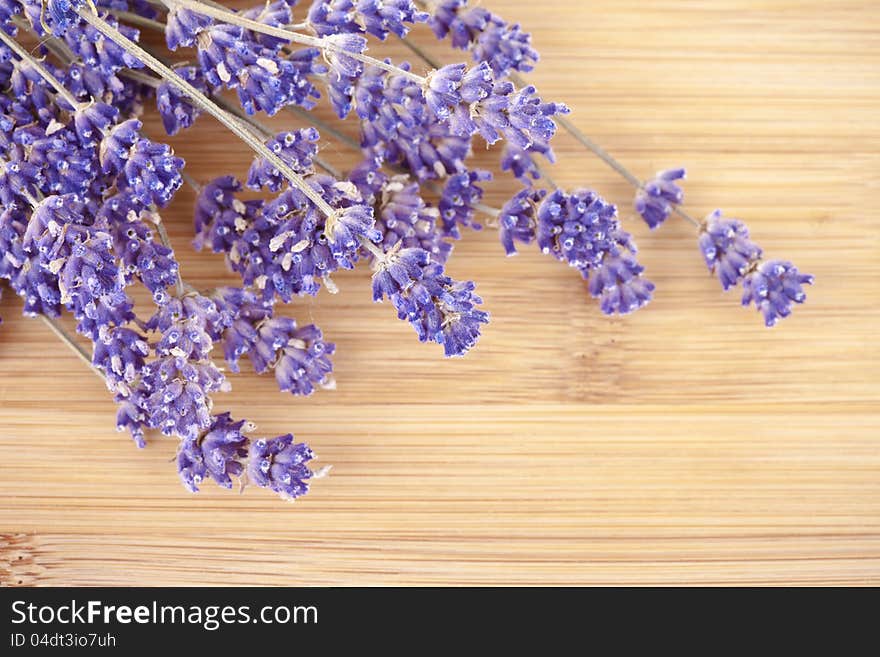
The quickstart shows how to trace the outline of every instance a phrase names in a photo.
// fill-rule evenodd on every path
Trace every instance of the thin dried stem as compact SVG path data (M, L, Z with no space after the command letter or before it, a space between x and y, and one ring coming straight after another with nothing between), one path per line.
M42 314L38 316L56 336L82 361L99 376L103 379L103 375L95 368L89 355L77 341L54 319Z

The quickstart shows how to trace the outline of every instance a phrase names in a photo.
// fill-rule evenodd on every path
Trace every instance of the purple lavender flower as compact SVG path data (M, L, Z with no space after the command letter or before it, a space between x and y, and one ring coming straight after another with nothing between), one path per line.
M507 255L511 256L517 253L515 242L529 244L536 239L537 216L537 210L547 193L544 189L538 190L527 188L520 191L503 206L499 215L499 237Z
M470 106L489 98L486 108L499 103L506 105L505 100L493 95L493 76L488 64L483 63L470 69L464 64L451 64L431 73L428 77L425 93L426 104L440 121L448 121L453 133L464 136L473 134L478 127L473 118Z
M198 60L207 83L213 87L224 87L236 90L242 107L249 115L261 110L272 116L286 105L296 104L310 109L319 95L309 78L326 70L316 61L321 52L315 48L301 49L289 57L280 52L283 40L251 32L235 25L210 21L195 23L191 21L185 26L180 12L173 34L168 36L175 46L195 44L198 48ZM288 3L281 1L272 3L265 9L243 12L245 17L270 25L289 24L291 20Z
M675 182L686 177L686 169L681 168L658 172L657 176L650 180L637 192L634 203L634 208L642 217L652 230L656 228L666 220L672 212L673 206L680 205L684 199L684 192Z
M101 232L93 232L86 238L85 234L62 241L58 240L50 247L41 239L41 248L46 248L50 259L47 265L51 272L57 265L63 303L71 304L75 317L79 318L86 314L96 301L103 296L119 291L123 285L112 248L112 240L109 234ZM73 235L74 231L68 230L66 235Z
M182 7L173 3L168 12L165 31L168 49L174 51L182 46L188 47L195 46L197 36L213 24L213 19L204 15Z
M470 49L475 61L488 63L499 78L505 76L512 70L527 72L531 70L538 59L538 53L532 48L530 35L523 32L518 24L510 25L499 17L480 7L467 8L467 0L444 0L433 7L434 12L429 23L439 40L450 35L453 48Z
M343 268L353 268L353 262L360 247L360 239L367 239L373 242L379 242L383 237L374 227L375 222L372 207L365 205L357 205L337 209L333 216L327 218L323 232L332 255Z
M176 134L181 130L191 127L201 112L178 88L164 80L156 89L156 101L158 110L167 134L172 135ZM202 92L207 92L207 85L200 70L193 66L179 66L175 68L175 72Z
M402 38L410 31L408 25L427 21L429 14L418 11L413 0L315 0L309 9L308 18L309 24L319 36L324 36L342 33L356 33L365 31L384 41L390 32Z
M195 234L194 246L199 251L208 243L214 253L229 253L231 257L241 263L240 256L247 254L239 253L232 257L233 249L243 234L261 214L263 202L255 200L241 201L236 196L243 188L241 183L232 176L223 176L205 184L197 198L194 218Z
M463 136L453 134L448 123L438 122L427 104L421 88L413 82L401 76L389 76L386 71L374 66L367 66L358 80L355 93L357 112L361 120L361 143L365 156L375 161L377 167L383 162L406 166L418 180L436 179L464 169L464 161L471 153L470 134ZM409 70L408 64L402 63L399 68Z
M266 142L267 147L297 173L304 175L312 172L312 164L318 150L317 143L320 137L318 132L314 127L287 132L283 132ZM254 189L266 188L272 191L279 191L289 183L282 173L270 162L263 158L256 158L250 168L247 185Z
M172 250L154 239L152 232L142 220L142 215L147 214L146 209L132 194L124 192L107 199L98 211L98 218L106 222L114 239L115 252L119 258L126 281L129 284L136 276L153 295L156 302L161 304L167 301L167 288L177 283L179 276L179 267ZM151 216L156 221L161 221L157 214Z
M59 77L67 88L80 102L87 103L93 98L112 99L114 106L119 105L125 110L126 115L134 114L139 106L135 101L135 95L130 90L137 84L130 80L124 82L117 74L105 75L75 62L67 67L66 71L62 71ZM132 102L127 105L124 101L125 97L130 97Z
M184 357L170 355L143 367L144 381L148 394L142 403L149 426L157 428L165 435L175 435L185 438L194 438L211 425L211 406L210 393L227 389L228 385L219 370L210 362L190 362Z
M85 66L105 76L113 75L122 69L132 69L141 68L145 65L137 58L99 32L94 26L87 24L80 24L74 29L68 28L63 35L66 43L73 54L77 56ZM112 15L108 15L103 18L107 23L119 31L127 39L134 42L139 41L139 34L138 30L127 25L122 25Z
M791 262L778 260L762 262L746 274L743 283L743 292L742 303L746 306L753 304L762 313L767 327L774 327L779 319L789 316L794 303L804 303L806 296L803 286L813 284L814 279L812 275L801 273Z
M325 55L329 65L329 71L327 75L328 93L330 102L340 119L344 119L353 109L354 97L357 79L361 76L364 68L362 62L345 53L363 53L367 46L365 37L354 34L335 34L324 37L325 42L332 44L332 49L326 50Z
M239 372L238 360L244 355L252 351L260 338L258 327L273 316L273 310L271 306L261 302L253 292L244 288L224 287L216 290L211 296L221 313L226 315L225 321L217 325L226 327L221 334L211 337L222 342L225 358L230 370L235 373Z
M274 371L280 390L294 394L307 396L313 393L316 387L327 388L335 387L332 377L332 363L329 357L335 352L335 344L324 342L322 333L318 327L311 325L298 328L296 322L289 318L274 318L262 322L258 330L258 337L253 349L249 354L256 373L264 373L270 369Z
M472 282L457 282L445 275L443 266L437 263L431 263L427 253L419 249L393 249L382 261L377 262L373 282L374 301L388 296L398 312L399 318L411 322L422 342L432 341L444 345L446 357L463 355L475 345L480 335L480 326L488 322L489 314L476 308L483 302L474 292L475 286Z
M358 23L353 0L314 0L309 8L307 17L309 26L320 36L325 36L343 33L359 33L363 31L363 27Z
M100 102L83 106L75 111L73 117L73 123L81 144L88 147L95 146L101 142L105 132L111 126L115 124L119 115L118 109L105 103Z
M570 194L557 190L546 197L537 212L537 241L543 251L580 270L584 278L588 279L591 296L600 299L600 309L607 314L626 314L642 308L651 298L655 285L642 277L644 269L635 259L636 247L630 235L620 228L616 207L607 203L592 190L580 190Z
M398 245L388 251L383 259L376 262L372 280L373 301L380 301L385 297L390 297L407 292L414 283L422 278L426 267L431 261L430 253L420 248L402 248Z
M84 307L76 330L94 341L99 338L101 327L110 326L122 326L134 320L133 303L123 290L119 290L112 293L103 295L95 299Z
M137 141L130 150L120 180L139 200L148 205L153 203L162 207L168 204L176 191L182 186L182 178L180 172L184 165L183 159L175 156L169 145L152 142L142 138Z
M600 265L591 271L589 281L589 290L592 296L599 299L602 312L609 315L617 314L624 315L635 311L650 302L655 285L642 276L644 267L637 262L634 256L634 248L629 241L631 252L621 251L617 254L607 254Z
M71 130L66 129L47 135L40 136L26 144L28 152L28 164L39 168L39 174L37 178L44 194L56 194L60 195L71 194L85 195L94 183L98 172L95 164L93 147L78 145L76 136ZM24 139L24 130L16 130L15 138Z
M45 21L51 29L52 33L57 36L61 36L72 26L79 23L80 19L77 13L78 10L86 6L87 0L45 0L44 4L45 8ZM41 3L32 3L38 5Z
M202 436L194 438L185 438L180 445L177 458L178 472L185 487L191 492L198 493L198 487L207 477L211 477L217 484L227 489L232 487L232 477L240 476L244 470L243 460L247 457L249 442L243 431L247 424L245 420L233 421L229 412L213 416L211 425Z
M146 445L144 434L147 427L147 420L143 405L144 398L142 390L138 389L129 395L118 395L116 399L118 406L116 418L116 428L118 432L129 431L137 447L142 448Z
M700 249L709 271L717 275L724 291L736 286L745 275L752 263L761 258L762 250L749 239L749 232L744 223L736 219L725 218L719 209L707 217L700 231L698 240Z
M295 443L292 433L271 439L261 439L251 442L247 467L248 481L260 487L268 488L277 493L284 499L292 501L308 492L308 481L314 474L306 464L314 458L313 452L305 444Z
M556 126L553 116L568 114L571 110L562 103L546 103L537 95L535 87L527 86L517 90L508 82L500 82L495 84L492 94L480 106L480 111L476 123L481 136L491 144L499 140L502 136L514 145L524 150L529 150L536 145L546 145L555 134Z
M219 312L215 303L207 297L193 294L180 298L173 298L160 308L147 324L149 329L162 331L162 335L156 346L156 353L161 356L175 356L197 361L206 358L213 347L212 335L219 335L224 328L224 316Z
M143 124L136 119L129 119L112 127L110 130L106 131L100 144L99 154L103 173L109 175L116 175L123 170L130 155L131 150L141 137L140 132Z
M456 238L460 237L459 225L479 229L480 225L474 222L475 206L482 200L483 190L477 183L493 179L491 172L483 170L474 170L460 173L450 176L441 194L438 206L445 234Z
M619 231L616 206L607 203L592 190L580 190L567 194L561 190L556 190L545 198L538 210L537 241L542 251L585 272L599 265L607 253L613 253L617 247L616 237Z
M94 350L92 359L93 365L103 372L110 390L116 392L127 391L130 384L134 383L141 373L150 350L145 338L139 333L129 328L104 326L99 331L98 339L94 344Z
M534 159L534 155L540 154L551 163L555 162L555 156L548 143L534 142L527 150L509 142L505 142L500 161L500 168L504 171L509 171L525 184L530 185L532 180L537 180L541 178L541 174L537 164Z
M453 246L444 240L437 226L441 214L437 208L429 206L421 197L419 184L410 182L406 176L395 176L381 183L380 198L376 199L378 216L375 227L382 235L381 244L385 252L399 244L407 248L415 247L426 250L434 262L442 263L446 262Z
M15 36L17 32L17 28L13 22L13 18L22 12L21 6L14 0L3 0L0 4L0 29L2 29L11 36Z

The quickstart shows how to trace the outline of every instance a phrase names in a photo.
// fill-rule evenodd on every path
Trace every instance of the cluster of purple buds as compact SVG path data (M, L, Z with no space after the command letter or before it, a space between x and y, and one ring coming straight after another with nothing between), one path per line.
M401 76L388 76L387 72L375 66L366 66L356 84L354 96L357 115L361 120L361 145L364 155L378 165L385 164L404 167L418 180L423 181L441 178L465 170L465 161L471 154L471 135L462 136L453 132L448 122L438 121L426 102L423 90L415 83ZM409 71L409 64L400 64L402 70Z
M459 283L446 276L442 265L431 261L430 253L418 248L400 248L399 244L374 262L373 297L376 302L388 297L398 312L398 316L412 324L422 342L432 341L443 345L446 357L464 355L476 342L480 335L481 325L488 322L488 313L477 308L482 302L481 298L474 294L474 283Z
M308 481L322 473L310 470L308 463L316 457L305 444L295 443L291 434L269 439L252 440L245 434L255 428L245 420L234 421L229 413L222 413L212 417L208 428L198 436L181 441L177 457L177 466L180 478L187 489L195 493L206 479L210 478L222 487L229 489L233 487L233 478L241 478L242 484L251 484L274 491L283 498L292 501L308 492Z
M344 33L367 33L384 41L391 33L403 38L409 33L410 25L426 22L430 16L425 12L419 11L414 0L313 0L308 12L308 24L320 37Z
M454 48L471 51L474 61L488 63L497 77L502 78L512 71L527 72L532 70L539 57L537 51L532 47L530 34L523 32L518 24L511 25L498 16L480 6L468 7L468 0L443 0L435 5L429 23L438 39L450 38L451 44Z
M656 177L644 184L637 193L634 203L634 209L641 216L651 229L655 229L669 217L674 207L681 204L685 198L682 188L675 182L686 177L686 169L680 168L659 172Z
M365 162L351 172L350 179L358 188L364 200L374 206L376 219L375 228L381 235L380 247L386 252L399 244L405 248L415 247L427 251L434 262L445 263L453 248L439 228L440 210L424 200L418 183L411 181L407 175L389 176L372 166L371 162Z
M740 220L724 217L720 210L716 210L705 219L700 229L699 246L708 269L717 276L725 291L742 283L743 291L742 303L746 306L753 304L763 314L766 326L774 327L779 319L787 317L795 303L804 303L806 296L802 286L813 284L812 275L801 274L791 262L777 260L763 261L763 250L751 241L747 227Z
M627 314L644 306L651 298L655 286L642 276L643 268L635 259L636 248L631 236L620 227L616 207L608 203L591 190L580 190L569 194L558 190L546 196L537 210L536 238L541 250L579 270L585 279L589 279L590 294L599 299L602 311L607 314Z
M167 18L166 39L169 50L176 50L180 47L196 47L200 73L208 90L234 89L244 110L251 115L261 110L272 116L283 107L291 104L309 108L313 107L319 93L313 82L314 78L325 73L326 69L318 60L321 51L315 48L303 48L288 56L283 51L284 41L210 18L172 3ZM278 0L240 13L242 17L273 27L283 27L293 22L289 1ZM175 103L162 114L172 124Z

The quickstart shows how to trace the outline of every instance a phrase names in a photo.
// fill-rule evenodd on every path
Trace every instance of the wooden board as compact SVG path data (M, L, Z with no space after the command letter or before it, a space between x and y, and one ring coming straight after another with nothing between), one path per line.
M564 185L594 186L619 205L659 291L650 308L626 320L603 317L576 274L532 250L506 260L491 229L465 235L449 267L455 277L475 279L494 319L478 349L467 359L444 361L437 346L420 345L387 305L371 304L367 271L338 276L341 294L297 301L290 311L303 322L316 321L337 344L337 390L302 399L282 396L271 380L244 373L217 405L254 420L267 435L292 430L335 468L308 497L291 506L259 491L186 493L175 478L173 441L156 438L141 452L113 429L114 407L101 383L39 323L19 317L19 301L6 291L0 310L0 581L11 584L213 585L236 584L880 584L880 356L876 334L880 312L880 19L875 1L546 1L486 0L486 5L531 30L544 59L531 78L545 95L571 104L574 121L643 176L668 166L688 166L688 207L701 216L717 207L746 220L769 256L790 258L818 278L806 305L772 332L705 273L690 226L676 220L652 234L630 216L631 189L562 134L553 175ZM249 153L207 118L175 146L200 179L247 169ZM164 215L188 280L200 288L228 280L221 259L189 250L192 193L183 191ZM516 187L504 176L490 186L487 202L499 205ZM418 38L448 62L459 58L418 31ZM340 163L351 161L343 147L327 144L323 155ZM375 45L374 52L403 56L399 45Z

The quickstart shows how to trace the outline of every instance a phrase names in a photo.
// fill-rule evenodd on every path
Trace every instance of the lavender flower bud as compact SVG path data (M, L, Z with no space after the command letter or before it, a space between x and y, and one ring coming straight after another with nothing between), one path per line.
M445 263L452 249L452 245L443 240L437 226L440 213L438 209L427 205L420 195L420 187L416 182L409 183L406 176L395 176L381 184L381 197L377 211L379 215L374 226L382 235L381 243L384 251L388 251L399 244L407 248L418 248L426 250L434 262Z
M538 211L537 241L542 251L585 272L601 263L606 254L616 249L616 236L619 230L616 207L606 202L592 190L579 190L569 194L558 190L546 196Z
M156 93L157 107L167 134L172 135L176 134L181 130L191 127L201 112L178 88L167 81L163 81L157 88ZM191 66L180 66L175 68L176 73L203 93L207 93L207 85L199 68Z
M499 237L507 255L511 256L517 253L515 242L529 244L536 239L537 209L547 192L543 190L533 190L528 188L520 191L502 207L499 217Z
M134 195L145 204L155 204L161 207L167 206L176 191L182 186L182 178L180 172L184 165L183 159L176 157L170 147L165 144L154 143L146 139L139 139L130 150L121 179Z
M94 103L77 110L73 117L75 129L82 145L88 147L97 145L103 138L104 133L111 125L115 124L119 113L116 108L104 103Z
M767 327L774 327L779 319L789 316L794 303L804 303L806 296L803 285L813 285L814 277L808 274L801 274L790 261L773 260L762 263L746 274L743 283L743 292L742 303L746 306L753 304L762 313Z
M429 14L417 10L415 3L409 0L315 0L310 7L308 15L309 24L319 36L326 36L332 34L366 32L382 40L386 39L390 32L403 38L410 31L407 25L427 21Z
M656 228L666 220L672 212L673 206L680 205L684 199L684 191L674 182L686 178L686 169L680 168L660 172L637 192L634 203L634 208L642 217L652 230Z
M174 4L168 10L165 32L167 45L170 51L177 50L180 46L189 47L195 45L197 36L213 24L213 19L209 17Z
M645 268L639 264L630 252L621 251L619 254L607 254L601 264L590 273L589 290L592 296L599 299L602 312L609 315L616 314L624 315L635 311L647 304L651 299L655 285L641 276Z
M385 296L389 297L406 292L414 283L422 278L424 270L431 261L430 254L421 248L401 248L397 246L386 253L384 258L376 263L372 279L373 301L381 301Z
M271 439L260 439L251 442L248 457L248 481L260 487L268 488L277 493L284 499L292 501L308 492L308 480L314 475L306 464L314 458L314 454L305 444L295 443L292 433Z
M183 357L167 356L146 366L144 370L144 381L148 394L144 401L144 410L150 426L157 428L165 435L176 435L183 438L195 438L212 423L210 413L212 404L209 396L211 392L227 389L224 377L212 363L187 362Z
M736 219L725 218L719 209L706 217L698 238L699 247L709 270L717 275L724 291L736 286L746 274L752 263L761 258L762 250L749 239L749 232L744 223Z
M492 176L491 172L483 170L475 170L460 173L450 176L441 194L438 206L445 234L456 238L460 237L459 226L467 226L478 230L482 227L474 222L475 206L481 201L483 194L483 189L475 183L491 180Z
M488 322L488 314L475 308L483 302L474 292L475 287L472 282L457 282L446 276L442 265L431 262L427 253L419 249L391 250L382 261L377 262L373 282L373 295L376 302L387 296L398 311L399 318L411 322L422 342L431 341L443 344L446 357L462 355L475 345L480 333L480 325Z
M135 331L124 327L114 327L102 326L99 332L98 340L94 344L92 363L103 372L110 390L116 392L122 392L140 376L146 358L149 354L149 347L144 337Z
M62 36L69 29L80 21L77 11L87 5L86 0L45 0L45 21L48 25L55 36Z
M217 484L227 489L232 487L232 477L240 476L244 470L243 460L248 454L248 439L242 431L247 424L245 420L233 421L229 412L213 416L212 423L204 434L196 438L185 438L180 445L177 458L178 472L185 487L191 492L198 493L198 487L207 477L211 477Z
M334 34L323 38L334 45L334 49L324 51L330 69L327 75L328 92L330 102L340 119L344 119L352 110L357 80L363 72L363 64L345 52L362 53L366 50L366 39L360 36L352 34Z
M317 143L320 137L318 131L312 127L289 132L283 132L266 142L267 147L297 173L305 175L312 172L312 162L318 151ZM289 183L282 173L270 162L263 158L256 158L250 168L247 185L253 189L265 188L277 192Z
M532 48L530 35L522 32L519 25L508 25L504 20L481 7L467 8L467 0L443 0L433 7L433 15L428 23L439 40L450 35L453 48L470 49L475 61L489 63L497 77L504 77L512 70L527 72L532 70L534 62L538 61L538 53Z

